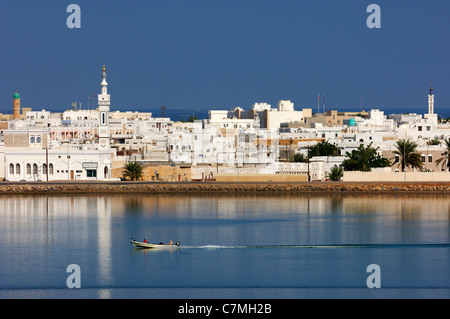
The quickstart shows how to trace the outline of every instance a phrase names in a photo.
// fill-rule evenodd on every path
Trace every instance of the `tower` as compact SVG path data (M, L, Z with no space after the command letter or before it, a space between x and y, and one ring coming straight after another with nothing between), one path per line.
M428 121L432 123L437 124L438 120L438 115L434 113L434 97L433 88L431 84L430 85L428 99L428 113L424 115L424 118L428 120Z
M108 84L106 81L106 70L105 65L103 65L102 72L101 92L97 98L99 109L99 150L106 150L110 149L110 141L109 122L110 100L110 96L107 92L107 88Z
M13 96L13 119L20 119L20 108L21 110L20 103L20 96L16 90L15 94Z
M431 83L430 86L428 98L428 114L434 114L434 97L432 85Z

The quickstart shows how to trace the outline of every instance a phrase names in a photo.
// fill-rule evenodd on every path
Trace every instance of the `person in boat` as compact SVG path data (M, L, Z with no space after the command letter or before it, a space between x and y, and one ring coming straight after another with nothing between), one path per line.
M146 243L147 243L147 240L145 238L143 242Z
M169 242L169 245L173 245L173 243L171 239Z

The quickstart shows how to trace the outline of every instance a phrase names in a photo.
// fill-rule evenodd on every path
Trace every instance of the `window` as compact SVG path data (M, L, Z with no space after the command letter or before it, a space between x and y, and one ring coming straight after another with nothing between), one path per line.
M399 155L395 155L394 159L394 163L398 163L400 160L400 159Z
M37 175L38 171L38 167L37 164L33 164L33 175Z
M16 174L19 174L20 176L20 164L16 164Z
M29 164L27 164L26 169L26 173L30 175L31 175L31 165Z
M47 173L47 164L44 163L43 166L43 174L46 175Z
M418 131L422 131L422 126L418 126Z
M12 164L10 164L9 174L14 175L14 165Z
M87 175L85 176L90 177L97 177L97 171L95 170L87 169L86 172Z
M52 175L54 174L54 167L52 163L50 163L49 166L49 174Z
M30 138L30 144L35 144L35 138L36 137L32 136Z
M36 139L36 143L39 144L41 143L41 136L37 136Z
M429 126L427 126L426 129L427 131L431 131L431 127Z
M426 157L427 156L423 155L420 157L422 158L422 162L425 163L426 161Z
M432 155L428 155L428 162L431 163L433 162L433 156Z

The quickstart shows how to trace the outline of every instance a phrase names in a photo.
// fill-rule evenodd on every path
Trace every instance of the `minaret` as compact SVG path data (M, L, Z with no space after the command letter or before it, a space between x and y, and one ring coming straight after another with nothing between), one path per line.
M106 150L110 149L110 141L109 122L110 100L110 96L107 92L106 71L105 65L103 65L102 73L101 92L98 96L97 101L98 99L99 113L99 150Z
M430 86L428 98L428 114L434 114L434 97L432 85L431 83Z
M424 118L428 120L428 121L432 123L437 124L438 120L438 115L434 113L434 95L433 91L432 84L430 84L428 99L428 113L424 115Z
M20 96L16 90L15 94L13 96L13 119L17 120L20 119L20 109L21 111L20 102Z

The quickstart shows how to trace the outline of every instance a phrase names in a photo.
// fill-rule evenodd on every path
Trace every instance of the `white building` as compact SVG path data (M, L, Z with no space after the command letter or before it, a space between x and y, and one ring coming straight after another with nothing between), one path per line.
M62 143L58 138L60 132L56 132L49 127L15 125L9 129L4 131L4 144L0 156L3 155L4 175L5 179L11 181L93 180L111 180L111 173L112 157L115 152L110 149L109 130L109 105L110 97L107 93L106 73L103 67L101 88L103 93L99 95L98 125L99 129L99 144L94 140L87 140L83 134L87 132L77 130L76 127L71 127L69 136L64 134L64 138L68 138L70 143ZM41 114L45 117L47 113L29 114L35 117ZM70 113L69 121L78 113ZM25 121L35 121L31 118ZM84 121L77 118L76 121ZM78 144L81 140L83 143ZM11 124L19 124L15 122Z

